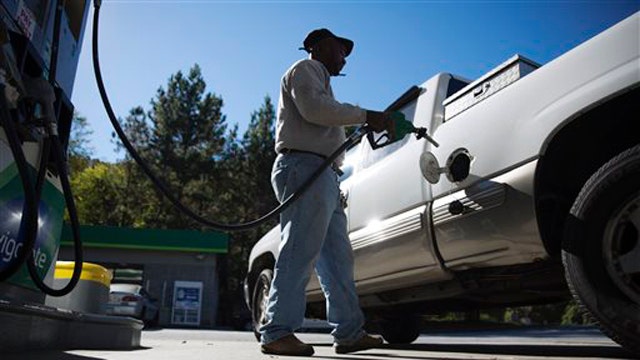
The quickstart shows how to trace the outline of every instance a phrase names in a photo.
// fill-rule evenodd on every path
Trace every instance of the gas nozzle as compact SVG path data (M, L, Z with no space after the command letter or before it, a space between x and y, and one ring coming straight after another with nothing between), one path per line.
M392 140L388 133L384 133L375 138L372 131L368 131L367 138L373 150L386 146L403 139L407 135L413 133L416 135L416 139L425 138L435 146L439 148L439 144L427 133L427 129L423 127L415 127L411 122L407 120L402 112L394 111L389 115L394 123L395 131L395 136Z
M420 127L418 128L414 128L414 133L416 134L416 138L419 139L424 138L431 143L436 147L439 147L439 143L428 134L427 130L428 129L424 127Z

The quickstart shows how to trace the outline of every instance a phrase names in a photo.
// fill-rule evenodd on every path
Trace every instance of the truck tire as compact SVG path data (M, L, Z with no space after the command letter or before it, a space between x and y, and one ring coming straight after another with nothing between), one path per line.
M259 330L260 326L264 324L266 320L265 316L266 312L266 308L268 303L269 293L273 276L273 272L270 268L265 268L259 274L254 287L252 294L251 310L252 316L252 328L257 340L260 341L261 336Z
M416 316L403 316L401 317L397 317L387 318L381 322L381 334L385 341L386 341L390 344L409 344L416 340L420 333L420 319Z
M565 227L562 256L567 283L574 297L599 325L602 331L632 353L640 353L640 145L636 145L613 158L592 175L581 190L571 209Z

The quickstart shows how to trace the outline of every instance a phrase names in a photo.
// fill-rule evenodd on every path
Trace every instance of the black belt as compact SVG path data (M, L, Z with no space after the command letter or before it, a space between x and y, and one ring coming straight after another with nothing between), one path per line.
M302 150L291 149L287 148L282 148L284 149L280 149L279 152L280 154L284 154L301 153L314 155L322 158L326 160L327 158L327 156L310 151Z
M279 150L280 155L281 154L291 154L298 153L309 154L314 155L320 157L325 160L327 159L327 156L310 151L293 149L285 148ZM341 176L343 175L343 171L334 163L331 164L331 169L339 175L337 176Z

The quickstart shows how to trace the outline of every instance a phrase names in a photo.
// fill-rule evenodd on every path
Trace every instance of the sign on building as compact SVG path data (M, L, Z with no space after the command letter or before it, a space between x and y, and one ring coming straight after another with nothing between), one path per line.
M172 316L172 324L177 325L192 325L199 326L201 314L202 296L203 282L187 281L174 281L174 290Z

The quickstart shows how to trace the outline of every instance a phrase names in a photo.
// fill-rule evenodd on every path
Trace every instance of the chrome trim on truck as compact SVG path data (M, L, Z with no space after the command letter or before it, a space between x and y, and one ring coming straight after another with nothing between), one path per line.
M362 248L413 232L423 228L422 215L426 208L426 204L385 220L379 221L371 221L365 228L355 231L350 234L351 243L354 251Z
M506 194L506 185L501 183L495 183L487 182L480 185L487 187L474 193L468 193L465 191L460 191L453 194L434 201L433 210L433 225L437 226L442 224L464 216L474 215L481 211L490 209L501 205L505 202ZM451 206L455 202L459 202L463 210L459 213L452 213Z

